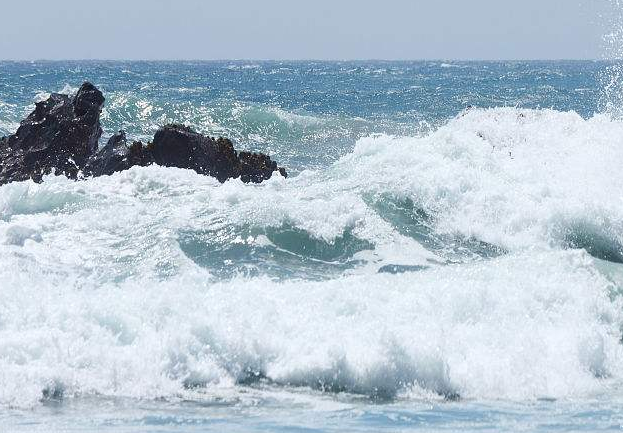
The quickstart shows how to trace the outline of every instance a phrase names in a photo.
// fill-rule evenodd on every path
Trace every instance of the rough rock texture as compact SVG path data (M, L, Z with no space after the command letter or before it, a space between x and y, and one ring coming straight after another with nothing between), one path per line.
M129 145L123 130L113 135L105 146L98 151L98 140L102 133L99 118L104 101L102 93L90 83L84 83L74 98L70 99L67 95L52 94L47 101L37 103L34 111L23 121L15 134L0 139L0 184L29 179L41 181L43 175L50 173L63 174L72 179L77 179L81 173L85 176L109 175L136 165L143 166L154 164L165 166L191 169L200 174L216 177L221 183L231 178L239 178L244 182L258 183L270 178L276 170L285 178L288 174L265 154L235 151L232 141L224 138L217 139L200 134L185 126L172 124L164 126L157 131L152 142L145 145L136 141Z
M102 131L99 118L104 99L102 93L90 83L84 83L72 100L64 94L53 94L45 101L37 103L34 110L20 125L16 133L0 140L0 184L29 179L40 181L42 176L49 173L62 174L75 179L89 157L96 151Z
M264 154L242 152L238 153L230 140L223 138L216 139L204 136L183 125L167 125L157 131L153 141L149 147L153 155L155 163L159 165L193 169L198 173L215 177L222 182L230 178L236 178L240 177L243 182L253 182L258 183L271 177L273 172L278 170L277 164Z
M128 146L125 131L120 131L109 139L108 143L90 158L84 170L85 176L93 176L110 175L116 172L126 170L134 166L146 166L154 163L153 155L147 151L145 146L140 142L134 142Z
M152 142L145 145L136 141L128 145L125 133L121 131L113 136L106 145L92 157L85 168L85 175L96 176L107 175L124 170L136 165L143 166L154 164L171 167L192 169L200 174L216 177L221 183L231 178L239 178L244 182L258 183L270 178L276 170L285 178L288 174L266 155L259 153L237 152L230 140L223 138L216 139L202 135L183 125L170 124L158 129Z

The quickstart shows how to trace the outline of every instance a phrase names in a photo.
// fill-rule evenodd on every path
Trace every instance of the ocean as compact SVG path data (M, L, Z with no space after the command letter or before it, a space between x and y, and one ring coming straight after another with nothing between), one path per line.
M622 431L623 425L623 133L615 64L600 61L478 62L432 61L281 62L273 61L166 62L78 61L74 62L0 62L0 136L13 133L35 104L53 92L72 93L87 79L101 89L106 98L101 145L120 128L132 139L149 141L160 125L181 122L204 134L229 137L241 149L266 152L290 173L253 186L234 179L223 183L188 170L149 166L78 182L48 175L40 185L29 181L0 186L0 432L193 432Z

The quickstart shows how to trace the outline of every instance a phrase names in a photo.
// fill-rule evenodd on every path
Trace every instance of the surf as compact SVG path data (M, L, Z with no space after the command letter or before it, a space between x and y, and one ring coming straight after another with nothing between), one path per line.
M222 184L187 170L151 166L78 182L48 175L41 184L22 182L0 186L0 273L3 283L0 317L2 339L0 403L7 406L32 407L47 399L100 395L121 398L209 398L245 388L300 388L329 393L344 393L382 400L440 398L521 400L588 398L621 381L621 229L623 209L616 193L623 185L616 163L621 160L622 123L603 114L586 119L571 111L496 108L468 109L430 133L413 136L371 135L358 140L351 151L324 169L308 169L289 179L277 177L257 186L232 180Z

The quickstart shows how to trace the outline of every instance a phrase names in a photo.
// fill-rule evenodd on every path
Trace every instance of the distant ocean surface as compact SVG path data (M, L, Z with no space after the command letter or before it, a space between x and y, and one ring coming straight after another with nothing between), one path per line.
M205 134L232 138L238 148L267 152L291 174L253 186L233 179L225 183L185 170L152 166L79 182L49 175L42 184L23 182L0 186L0 432L189 432L622 431L623 423L623 129L610 62L242 62L0 62L0 136L12 134L37 101L54 92L72 93L87 79L100 88L106 97L101 144L121 128L133 139L150 140L159 126L176 121Z

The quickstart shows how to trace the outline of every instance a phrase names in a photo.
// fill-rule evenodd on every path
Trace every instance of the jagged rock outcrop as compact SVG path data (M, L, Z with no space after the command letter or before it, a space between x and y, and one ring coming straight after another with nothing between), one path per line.
M85 175L96 176L107 175L124 170L136 165L143 166L154 164L163 166L192 169L198 173L214 177L223 182L231 178L240 178L244 183L252 182L257 183L270 178L275 171L279 171L282 176L287 177L286 169L280 168L266 154L236 151L231 141L225 138L215 138L205 136L184 125L171 124L158 129L152 142L145 144L136 141L129 145L124 131L118 131L98 153L94 155L85 168Z
M157 131L152 142L146 147L152 152L155 163L159 165L193 169L198 173L215 177L222 182L230 178L239 178L244 182L253 182L258 183L271 177L273 172L279 170L285 177L285 171L278 168L276 162L272 161L267 155L259 153L237 152L229 139L207 137L192 130L182 125L167 125Z
M95 177L105 175L110 175L116 172L126 170L134 166L146 166L154 163L153 155L146 148L141 142L134 142L128 145L125 131L120 131L111 137L106 145L91 157L84 169L84 175Z
M102 93L90 83L84 83L74 98L60 94L52 94L48 100L36 104L35 110L23 121L15 134L0 139L0 184L29 179L39 182L46 173L63 174L70 178L108 175L137 166L157 165L191 169L200 174L216 177L221 183L232 178L239 178L244 182L258 183L270 178L276 170L285 178L288 174L265 154L235 151L232 141L225 138L214 138L205 136L186 126L173 124L164 126L157 131L152 142L146 144L136 141L129 144L124 132L120 131L111 137L106 145L98 151L98 140L102 133L99 118L104 101Z
M90 83L84 83L73 98L62 94L53 94L45 101L37 103L33 112L22 121L16 133L0 140L0 184L29 179L40 181L43 175L51 173L62 174L76 180L80 171L96 150L102 131L99 119L104 100L102 93Z

